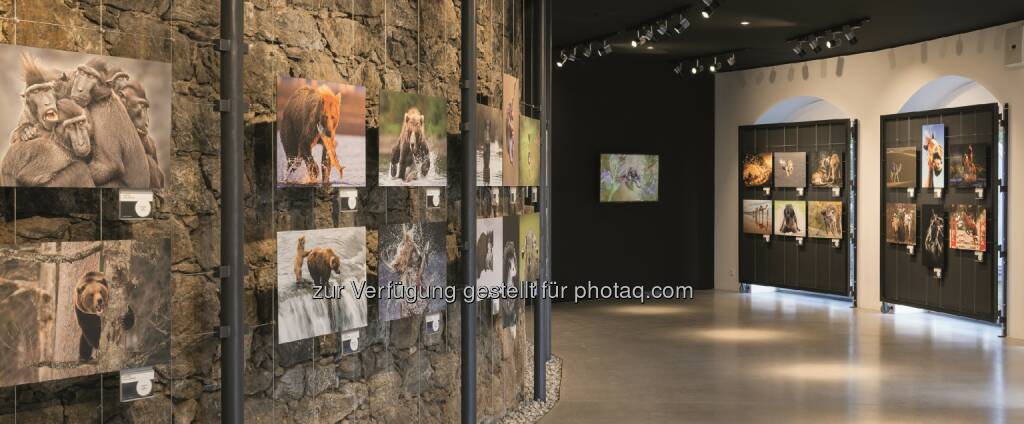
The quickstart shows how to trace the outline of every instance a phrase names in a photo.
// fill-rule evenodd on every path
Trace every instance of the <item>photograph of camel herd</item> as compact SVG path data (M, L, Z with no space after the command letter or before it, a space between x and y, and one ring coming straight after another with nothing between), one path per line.
M153 189L165 187L170 174L171 112L171 65L164 63L0 44L0 60L8 71L0 74L0 104L7 112L0 119L0 185L11 187L106 187Z

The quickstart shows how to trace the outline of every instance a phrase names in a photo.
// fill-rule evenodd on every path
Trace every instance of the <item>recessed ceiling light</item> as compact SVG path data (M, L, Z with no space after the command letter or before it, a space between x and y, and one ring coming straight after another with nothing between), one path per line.
M654 46L650 45L649 45L645 48L648 50L653 50L654 48Z
M750 25L750 22L748 21L742 21L739 23L743 26L747 26Z

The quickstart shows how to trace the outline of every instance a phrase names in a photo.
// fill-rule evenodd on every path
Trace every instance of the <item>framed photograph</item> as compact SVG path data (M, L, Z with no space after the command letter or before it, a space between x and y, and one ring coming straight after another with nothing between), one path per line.
M0 120L0 133L5 138L0 141L0 185L12 187L107 187L141 189L157 189L167 186L171 173L171 113L172 109L171 64L165 63L2 44L0 48L0 61L7 65L0 82L0 102L6 112Z
M385 91L381 93L380 114L378 173L380 186L415 186L444 187L447 183L447 107L444 99L409 93Z
M921 221L923 241L923 245L922 252L923 256L922 261L927 268L934 269L936 268L941 269L945 267L946 259L946 254L947 221L946 212L943 205L925 205L921 207Z
M540 142L540 121L523 115L520 119L519 152L519 186L540 186L540 161L541 157Z
M501 217L489 218L477 219L476 265L478 286L503 286L503 262L502 250L504 246L503 231L504 225Z
M918 149L915 147L886 148L886 173L887 177L886 188L915 188L917 185L917 169L918 161L917 159Z
M602 154L600 158L600 202L606 203L625 202L658 202L659 178L659 155L621 154Z
M520 258L518 263L519 267L520 279L527 282L540 280L540 216L537 212L519 216L518 234L519 240L518 245Z
M501 110L484 105L476 104L477 130L473 133L476 140L476 159L477 185L481 187L502 187L503 159L503 142Z
M745 187L763 187L771 184L772 176L773 154L769 152L763 153L749 154L745 157L741 166L741 177Z
M989 161L988 145L980 143L976 144L949 145L949 184L955 187L978 188L987 186Z
M520 262L520 246L519 227L521 216L505 216L503 220L504 245L502 249L502 265L503 282L506 287L513 287L522 288L523 277ZM501 302L500 310L503 317L503 327L507 328L517 324L520 305L523 302L519 299L503 298Z
M773 233L773 207L771 200L751 200L743 199L743 232L747 234L770 235Z
M521 88L519 80L513 76L505 74L503 80L502 108L501 112L503 120L503 156L502 177L504 186L519 186L519 159L520 155L519 147Z
M774 154L774 183L775 187L784 188L801 188L806 187L807 179L807 175L806 152L784 152Z
M840 201L808 201L808 236L812 238L843 239L843 203Z
M807 201L774 200L774 223L775 229L774 234L780 236L807 237Z
M893 244L912 245L917 245L917 214L916 205L911 203L888 203L886 206L886 220L883 224L886 228L886 241Z
M945 140L945 126L942 124L934 124L922 126L921 163L921 187L926 189L941 188L945 188L947 166L946 165L945 151L946 147Z
M282 76L277 79L276 157L277 187L300 186L362 187L366 185L366 87L349 85L333 82Z
M984 206L963 204L952 205L949 221L950 226L949 247L956 250L987 251L987 211Z
M840 150L822 150L814 153L810 166L812 170L810 177L810 183L812 187L822 187L826 188L839 187L843 187L844 177L844 163L843 165L844 152Z
M435 295L447 284L447 266L448 262L444 223L388 224L379 229L379 285L386 288L388 284L401 288L404 294L404 287L415 286L417 291L424 292L420 298L410 300L406 298L381 298L379 302L379 315L381 321L389 321L415 315L444 310L445 300Z

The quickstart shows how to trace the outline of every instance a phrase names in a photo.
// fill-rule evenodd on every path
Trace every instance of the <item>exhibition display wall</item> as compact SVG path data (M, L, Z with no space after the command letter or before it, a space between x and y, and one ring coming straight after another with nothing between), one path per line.
M998 265L1001 259L999 230L1001 222L997 208L1002 181L1000 177L1000 114L998 104L983 105L881 116L882 201L885 206L878 215L882 223L880 268L881 297L884 302L906 305L994 322L1000 318L997 302Z
M744 283L810 291L841 296L853 296L849 274L851 245L846 211L850 210L851 186L849 164L853 162L849 157L854 138L854 130L849 119L798 123L744 126L739 128L739 151L743 161L738 164L740 203L742 210L740 215L739 264L739 280Z

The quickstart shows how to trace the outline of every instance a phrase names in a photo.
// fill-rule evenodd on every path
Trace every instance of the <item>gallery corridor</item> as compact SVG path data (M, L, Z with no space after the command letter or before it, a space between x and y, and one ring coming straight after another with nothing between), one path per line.
M849 303L790 293L763 293L745 294L699 291L693 301L639 304L603 302L555 305L553 312L553 352L564 359L561 399L542 423L815 422L839 422L1024 422L1024 343L998 338L998 328L939 315L914 311L894 316L849 308Z

